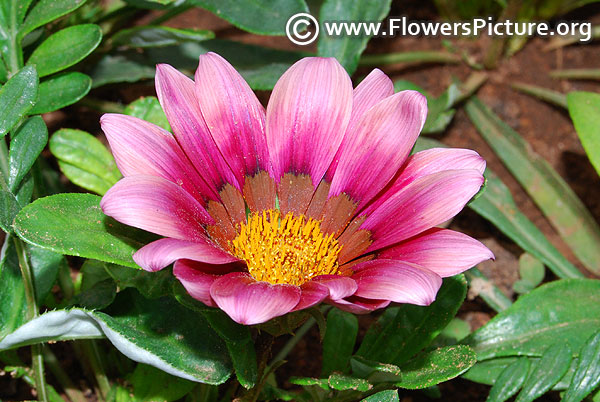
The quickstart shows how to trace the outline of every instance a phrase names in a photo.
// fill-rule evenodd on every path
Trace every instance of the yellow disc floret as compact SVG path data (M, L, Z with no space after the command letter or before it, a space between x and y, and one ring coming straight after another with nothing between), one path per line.
M299 286L317 276L327 274L336 274L338 270L337 257L341 249L337 240L333 238L333 234L325 235L320 228L320 221L307 219L303 216L295 217L290 212L282 218L279 210L271 210L249 215L246 223L241 224L237 236L231 243L231 248L234 255L246 262L250 274L258 281L266 281L273 284L290 284Z

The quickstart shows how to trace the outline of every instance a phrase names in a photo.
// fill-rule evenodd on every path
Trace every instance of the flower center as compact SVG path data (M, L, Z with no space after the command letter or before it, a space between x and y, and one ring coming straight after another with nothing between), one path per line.
M333 234L326 235L321 231L320 222L312 219L306 220L304 216L294 217L292 213L288 213L282 218L278 210L269 210L249 215L246 223L242 223L237 236L231 243L232 252L236 257L245 260L250 274L258 281L266 281L273 284L290 284L299 286L317 276L327 274L336 274L338 270L337 258L341 248L337 240L333 238Z

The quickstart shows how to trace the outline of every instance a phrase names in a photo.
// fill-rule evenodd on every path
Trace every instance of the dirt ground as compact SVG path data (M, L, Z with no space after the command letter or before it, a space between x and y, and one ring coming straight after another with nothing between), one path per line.
M598 68L600 64L600 42L577 45L547 52L542 49L548 41L535 37L515 56L501 62L497 69L489 72L489 79L478 92L479 98L528 141L534 150L547 160L570 185L596 218L600 221L600 180L586 157L566 111L517 92L510 87L513 82L525 83L544 87L565 93L572 90L586 90L600 92L600 82L558 80L550 78L549 71L560 68ZM557 248L578 267L583 268L545 218L479 135L463 110L459 109L447 132L435 137L450 146L475 149L485 158L489 166L510 189L518 206L542 231ZM518 278L518 259L522 251L485 220L469 210L464 210L453 222L451 226L483 241L496 254L496 261L483 263L480 267L508 296L513 296L512 285ZM210 29L219 37L284 49L313 50L294 46L284 37L267 37L248 34L233 27L228 23L203 10L193 9L166 24L175 27ZM473 71L465 64L417 66L397 65L380 66L393 80L404 79L414 82L435 95L439 95L450 84L453 77L463 80ZM320 372L320 342L315 328L298 345L289 357L290 363L281 369L281 379L291 375L306 376L318 376ZM441 38L399 38L372 39L365 53L373 54L417 50L442 50ZM50 133L59 127L78 127L99 135L98 113L81 106L74 106L48 117ZM488 387L458 379L440 386L445 401L482 401L486 399ZM112 99L127 103L143 95L154 95L152 82L133 85L117 85L92 92L91 96L103 97L109 92ZM406 14L412 19L428 20L436 18L436 10L422 5L419 0L396 2L390 15L395 16ZM484 303L476 299L465 303L458 315L476 328L487 322L493 313ZM454 47L466 51L479 62L489 42L489 38L451 39ZM600 5L590 5L562 19L567 20L587 19L596 23L600 23ZM415 402L427 400L421 393L408 392L402 395L402 402ZM365 328L374 317L360 317L361 328ZM369 69L360 68L352 78L362 77L368 73ZM539 400L558 401L557 395L549 394ZM16 394L22 394L23 384L13 384ZM147 21L152 17L142 15L136 23ZM266 101L269 93L260 93L261 100ZM286 339L280 339L276 345L282 345ZM4 381L0 375L0 387L4 387ZM546 280L554 279L548 272Z

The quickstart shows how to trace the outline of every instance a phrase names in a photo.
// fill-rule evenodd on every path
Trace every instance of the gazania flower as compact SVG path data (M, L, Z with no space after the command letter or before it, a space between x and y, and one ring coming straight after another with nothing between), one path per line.
M332 58L304 58L292 66L278 81L265 111L245 81L226 60L213 53L201 55L194 82L167 64L157 66L156 90L174 134L137 118L113 114L103 115L101 122L123 178L104 195L101 206L105 213L123 223L165 236L141 248L132 258L143 268L153 272L174 263L173 272L193 298L219 308L240 324L256 324L325 302L354 313L366 313L394 302L427 305L433 301L444 277L455 275L492 256L491 252L477 241L461 233L436 227L456 215L481 187L485 162L476 152L460 149L432 149L408 156L427 116L426 99L416 91L394 92L391 80L379 70L374 70L354 90L346 71Z

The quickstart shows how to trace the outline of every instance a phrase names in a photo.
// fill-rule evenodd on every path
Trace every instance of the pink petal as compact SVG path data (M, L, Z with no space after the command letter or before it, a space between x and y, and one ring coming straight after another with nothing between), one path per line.
M153 124L131 116L116 114L104 114L100 120L102 128L107 138L119 169L124 176L139 175L151 175L161 177L180 185L197 199L200 200L214 192L204 181L191 164L171 133Z
M305 283L301 287L301 293L300 300L297 304L292 311L297 311L309 308L322 302L329 295L329 291L327 287L317 282L310 281Z
M369 214L376 209L386 200L395 194L410 183L421 177L447 170L451 170L474 169L483 174L486 164L485 160L479 156L477 152L466 149L440 148L433 148L416 153L409 157L404 167L399 175L388 186L383 194L379 196L376 200L365 209L364 213Z
M383 251L378 254L378 258L400 260L417 264L430 270L443 277L453 276L470 268L485 260L494 259L493 253L480 242L462 233L450 230L438 228L433 228L419 235Z
M278 183L285 172L309 174L316 188L332 161L345 133L352 109L352 86L349 76L340 64L334 58L304 58L296 63L284 73L275 86L267 108L267 142L272 165L272 176Z
M356 124L355 129L347 134L347 139L331 184L329 195L331 197L344 193L349 194L353 200L358 201L359 209L374 197L395 175L407 158L425 121L427 113L426 98L417 91L402 91L383 100L368 110Z
M201 224L210 224L215 223L205 209L188 193L177 185L163 178L152 176L137 175L123 178L112 187L102 198L100 205L104 213L122 223L142 229L164 236L182 240L201 241L205 238L205 232Z
M371 299L383 299L399 303L407 303L419 305L428 305L433 302L442 283L442 278L435 273L417 265L400 261L379 259L365 262L354 267L356 271L352 276L358 284L358 289L355 294L360 297Z
M180 281L190 296L208 306L217 307L210 295L210 288L215 280L222 276L203 272L200 268L198 264L188 260L179 260L174 263L173 272L174 276Z
M333 305L342 310L355 314L367 314L375 310L386 307L390 304L390 300L375 300L363 298L356 296L352 296L348 298L332 301L328 301L328 305L329 304Z
M357 284L352 278L343 276L335 275L322 275L312 279L312 281L323 285L327 287L329 292L328 297L332 300L336 300L348 297L352 295L356 292L357 288Z
M375 69L353 90L353 102L351 116L346 133L350 132L356 123L368 109L389 96L393 95L394 91L394 87L392 81L380 69ZM346 135L337 152L335 157L326 174L326 180L331 183L335 171L339 162L340 157L347 141Z
M253 325L263 323L275 317L283 315L293 310L300 300L302 290L296 286L281 284L274 285L266 282L259 282L246 273L233 272L218 279L212 284L210 291L212 297L216 304L230 316L236 322L246 325Z
M367 252L373 251L400 242L446 221L455 216L479 190L484 180L482 174L477 170L447 170L419 178L392 196L368 216L360 228L371 232L372 243Z
M148 271L158 271L180 259L186 259L211 264L225 264L237 261L237 258L219 248L207 239L193 242L168 238L165 238L149 243L136 252L133 256L134 261L144 269Z
M200 172L204 179L214 191L213 199L218 199L217 193L225 183L230 183L240 189L239 184L230 168L218 149L204 120L195 93L195 85L193 81L169 65L165 64L158 64L155 81L158 98L176 137L177 141L191 162Z
M268 153L266 145L265 126L265 110L243 78L237 72L225 59L214 53L210 52L200 56L198 68L195 75L196 88L196 94L202 114L218 147L236 176L238 182L243 183L245 175L252 175L259 170L267 170L268 162Z

